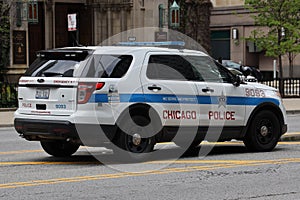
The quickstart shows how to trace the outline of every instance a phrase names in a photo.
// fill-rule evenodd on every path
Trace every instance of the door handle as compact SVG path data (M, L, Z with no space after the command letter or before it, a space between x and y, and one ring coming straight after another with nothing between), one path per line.
M214 90L208 87L204 88L201 90L206 93L210 93L214 92Z
M156 91L160 91L161 89L161 87L154 85L150 86L148 86L148 89L154 91L155 92Z

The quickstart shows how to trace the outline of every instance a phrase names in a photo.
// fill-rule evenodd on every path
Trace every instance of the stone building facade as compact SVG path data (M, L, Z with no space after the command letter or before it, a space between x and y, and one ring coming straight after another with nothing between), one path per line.
M168 24L166 20L162 24L158 12L162 11L165 16L168 6L168 0L34 0L22 0L18 1L12 1L11 18L11 55L10 64L6 71L8 82L17 82L19 76L23 74L27 67L34 61L36 51L44 49L49 49L67 46L84 45L98 45L111 36L130 29L134 29L142 27L154 27L158 31L162 28L167 28ZM68 14L76 14L77 31L68 31ZM37 15L37 21L28 21L29 9L28 2L35 2L37 7L37 12L33 11L32 15ZM146 37L145 40L154 40L156 35L145 33Z
M18 78L35 59L35 52L42 49L48 49L67 46L82 45L100 45L103 41L112 43L115 41L107 41L106 39L114 35L127 30L145 27L153 27L159 31L163 28L168 28L168 19L167 15L170 4L170 0L18 0L12 1L11 22L11 53L10 64L6 71L8 82L17 82ZM263 52L256 48L254 44L243 39L249 37L251 31L255 29L254 22L249 13L244 7L244 0L211 0L213 7L210 23L211 33L211 53L213 57L217 59L220 57L238 62L245 65L256 66L268 76L272 76L273 62L274 58L266 57ZM37 6L36 21L28 21L28 2L36 2ZM68 14L76 14L77 18L77 31L68 31ZM144 41L153 41L156 39L154 34L144 33L139 40ZM294 73L296 77L300 76L300 55L295 61ZM287 57L283 57L284 71L284 76L288 76L288 61ZM120 39L124 41L128 39L131 35L122 35ZM162 10L163 16L160 16ZM233 39L233 31L235 35Z

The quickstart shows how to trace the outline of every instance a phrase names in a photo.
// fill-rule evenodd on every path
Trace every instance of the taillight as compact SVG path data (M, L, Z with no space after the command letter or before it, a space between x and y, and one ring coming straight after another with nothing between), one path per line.
M103 82L99 82L97 83L96 84L96 90L98 90L102 89L105 83Z
M95 90L99 90L102 89L105 83L104 82L92 83L81 82L78 84L77 95L77 100L78 104L84 104L88 102L91 96Z

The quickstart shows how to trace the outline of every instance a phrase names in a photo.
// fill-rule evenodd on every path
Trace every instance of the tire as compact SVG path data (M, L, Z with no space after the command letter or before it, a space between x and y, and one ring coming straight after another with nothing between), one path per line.
M132 118L128 118L122 122L122 128L119 128L117 135L113 142L117 147L114 148L114 151L117 155L123 161L130 161L134 160L137 161L147 159L149 153L153 150L155 143L155 138L153 134L151 127L149 127L149 121L146 117L140 116L133 116Z
M41 145L45 152L55 157L68 157L75 153L78 149L80 145L70 143L63 141L50 141L52 142L46 141L40 141Z
M248 128L244 141L245 146L251 151L262 152L272 151L276 146L279 140L281 134L280 129L281 128L280 123L278 118L273 112L269 111L265 110L267 111L261 111L257 114L255 115Z

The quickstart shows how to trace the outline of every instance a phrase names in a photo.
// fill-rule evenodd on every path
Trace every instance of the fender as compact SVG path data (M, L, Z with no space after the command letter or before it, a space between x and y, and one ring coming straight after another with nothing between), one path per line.
M153 124L153 126L159 130L156 134L156 138L160 138L162 133L162 123L160 119L159 115L156 110L152 108L149 104L143 103L136 103L138 104L133 104L131 105L122 112L117 120L116 124L117 128L123 121L129 117L132 119L133 116L137 116L137 115L145 117L147 120L148 118L148 124Z
M280 127L282 131L283 129L284 123L284 119L283 114L281 110L276 104L269 102L265 102L255 107L255 108L252 112L249 118L248 119L247 124L242 133L243 138L246 134L247 130L248 130L251 123L253 119L260 111L265 110L269 110L275 114L278 118L280 122Z

